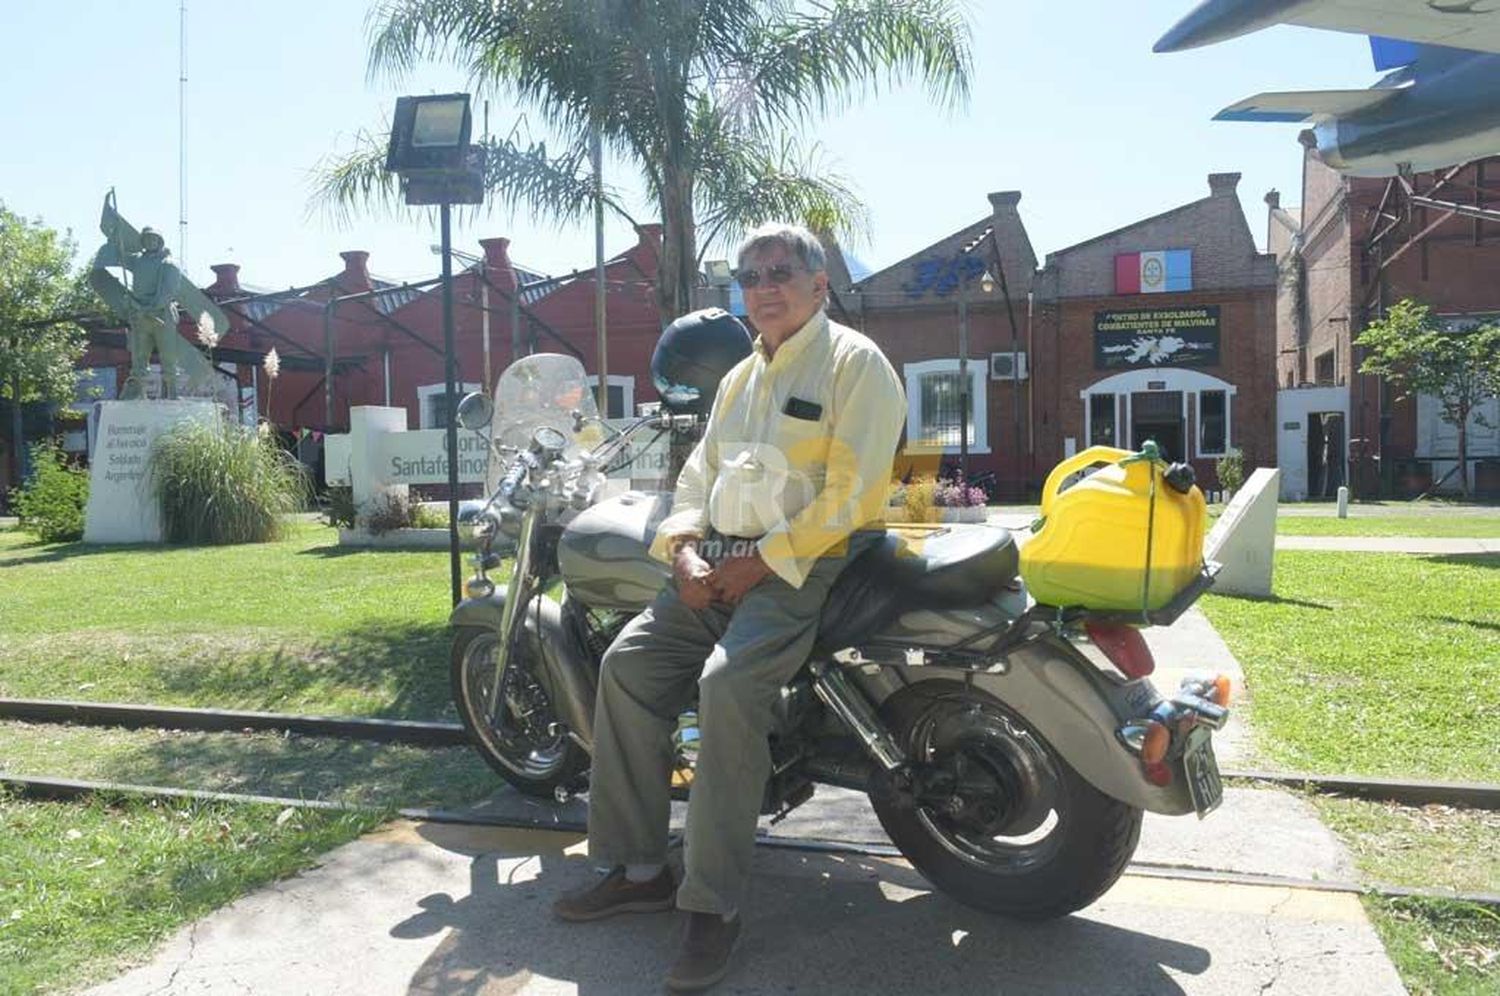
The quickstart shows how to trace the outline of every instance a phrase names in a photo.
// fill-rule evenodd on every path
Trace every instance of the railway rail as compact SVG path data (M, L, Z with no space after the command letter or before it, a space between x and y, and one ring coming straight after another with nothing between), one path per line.
M406 744L430 749L469 745L467 733L459 723L300 715L247 711L50 700L0 698L0 720L129 728L235 733L262 732ZM1434 804L1500 811L1500 784L1422 781L1322 774L1225 770L1220 773L1226 779L1291 788L1305 791L1417 806Z

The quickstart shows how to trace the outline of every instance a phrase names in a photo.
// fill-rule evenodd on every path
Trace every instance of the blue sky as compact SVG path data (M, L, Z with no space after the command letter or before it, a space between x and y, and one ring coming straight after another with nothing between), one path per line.
M971 2L976 72L968 108L940 113L913 89L882 93L806 133L823 144L825 162L852 182L870 208L874 237L853 249L868 265L886 266L987 213L989 190L1020 189L1022 215L1040 255L1205 195L1208 172L1242 171L1240 193L1258 241L1265 240L1264 192L1279 187L1288 206L1300 197L1300 156L1295 126L1212 123L1219 108L1261 90L1360 87L1374 81L1364 38L1283 27L1212 48L1170 56L1152 55L1151 43L1193 4L1190 0L1084 0L1043 3ZM398 94L465 89L459 71L430 66L401 84L366 80L365 0L264 0L252 4L191 0L188 4L187 215L186 268L200 283L210 279L209 263L237 262L247 283L274 288L316 280L338 269L340 249L368 249L375 273L400 279L435 275L436 222L422 216L362 219L346 225L308 208L310 170L327 154L348 148L354 131L380 126ZM98 209L107 188L115 187L125 216L163 231L178 250L178 0L86 0L67 4L8 0L0 14L0 35L9 41L0 68L1 199L14 211L73 231L84 254L96 247ZM516 260L550 273L591 265L594 243L587 227L559 227L496 211L455 228L455 245L474 252L479 236L509 235ZM491 129L508 132L523 111L499 101L490 108ZM606 244L612 253L634 242L624 225L611 225Z

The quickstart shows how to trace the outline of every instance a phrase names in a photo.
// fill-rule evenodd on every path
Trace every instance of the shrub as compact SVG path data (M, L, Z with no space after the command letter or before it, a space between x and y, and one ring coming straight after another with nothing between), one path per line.
M1245 479L1243 453L1238 449L1230 449L1225 455L1217 460L1215 467L1220 486L1228 492L1238 491Z
M325 513L328 524L333 527L351 529L356 527L357 511L353 499L352 488L348 486L334 485L327 489L327 506Z
M376 536L399 529L408 528L412 525L412 506L409 500L396 493L387 493L372 500L367 504L360 516L365 529Z
M905 505L909 522L926 522L930 511L936 504L937 482L930 478L915 478L906 487Z
M283 516L304 506L311 494L307 474L301 463L279 446L264 424L256 431L222 420L183 422L158 439L147 466L161 511L164 536L168 542L212 545L267 541L281 534Z
M887 505L891 507L904 507L906 503L906 485L898 481L890 483L888 491Z
M445 511L420 503L413 503L411 507L411 527L425 529L448 529L449 517Z
M19 528L45 542L65 542L81 539L84 529L84 517L89 488L89 478L86 471L68 465L64 454L54 441L42 441L31 446L32 474L24 484L11 492L11 504L19 519Z

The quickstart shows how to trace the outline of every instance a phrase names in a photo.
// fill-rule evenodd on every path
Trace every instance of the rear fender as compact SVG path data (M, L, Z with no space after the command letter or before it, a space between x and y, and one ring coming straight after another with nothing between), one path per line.
M1005 673L974 673L973 683L1025 718L1076 771L1100 791L1130 805L1155 813L1179 815L1194 811L1186 781L1179 770L1169 786L1157 787L1145 779L1140 762L1117 739L1114 731L1128 719L1146 714L1161 698L1148 679L1123 682L1106 675L1068 647L1043 638L1009 654ZM867 665L849 669L877 706L900 688L925 680L965 681L971 672L953 668L922 665L887 667Z
M559 603L546 595L538 594L522 614L525 632L542 666L537 676L552 702L558 718L567 728L571 738L591 753L597 666L568 622ZM508 586L497 585L493 593L483 598L471 598L461 601L450 614L450 625L500 629L508 592Z

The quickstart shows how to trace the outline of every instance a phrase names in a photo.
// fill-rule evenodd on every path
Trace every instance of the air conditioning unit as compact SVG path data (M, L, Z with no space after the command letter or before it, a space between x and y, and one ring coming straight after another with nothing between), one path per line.
M1028 377L1027 352L1019 351L1012 353L1007 351L991 353L990 358L990 378L997 381L1024 380Z

